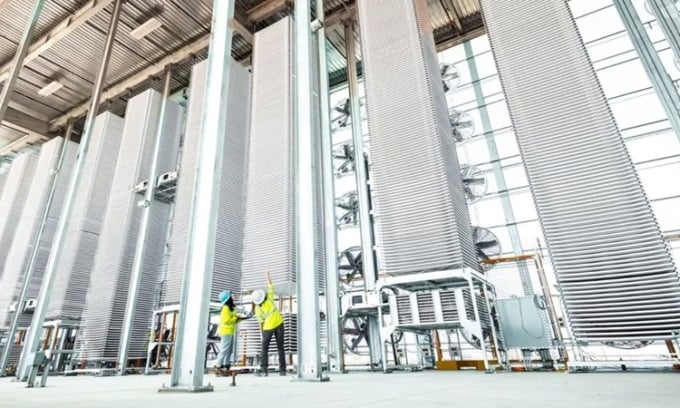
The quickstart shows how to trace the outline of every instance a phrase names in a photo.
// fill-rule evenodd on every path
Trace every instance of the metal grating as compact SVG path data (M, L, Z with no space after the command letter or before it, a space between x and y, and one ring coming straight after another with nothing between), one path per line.
M437 319L435 314L434 303L432 295L432 292L420 292L416 294L416 300L418 308L419 320L421 324L435 323Z
M454 290L441 290L439 294L441 303L443 319L448 322L453 321L459 321L460 317L458 311L456 300L456 294Z
M511 116L574 337L579 340L612 341L667 339L680 329L680 285L677 272L615 122L566 2L559 0L547 0L538 2L503 0L481 0L492 47Z
M97 117L89 149L76 195L80 199L76 201L65 240L62 255L58 266L49 306L46 315L47 320L65 319L70 320L79 320L83 311L96 251L98 246L105 212L110 192L110 183L113 175L120 146L124 123L123 119L107 112Z
M14 160L7 176L5 187L0 198L0 254L7 254L11 246L14 235L23 209L26 204L27 197L33 180L38 159L37 155L29 154L23 154ZM6 261L2 260L0 263L0 278L2 278Z
M250 102L250 75L247 69L233 62L230 71L230 93L227 113L229 117L225 143L216 237L216 250L212 284L211 299L216 299L220 291L228 289L236 293L241 289L241 269L245 204L245 182L247 161L248 129ZM200 133L204 99L206 62L201 62L193 68L192 80L187 117L186 132L184 139L180 167L176 203L170 241L170 252L166 279L163 292L162 303L166 305L179 303L186 255L189 222L195 177L195 170Z
M47 206L47 202L53 179L52 175L53 171L57 167L64 138L56 138L43 145L35 169L35 174L23 210L19 219L11 246L3 259L5 263L4 272L0 281L0 285L3 289L0 293L0 327L9 327L13 314L9 310L10 305L18 300L26 278L26 274L40 226L42 218ZM31 280L28 282L27 301L35 300L39 293L43 275L65 195L65 191L70 178L71 169L76 156L77 146L74 142L69 142L61 170L56 180L56 186L55 195L48 216L45 230L38 244L39 248ZM32 318L32 311L23 314L24 305L16 305L16 311L23 313L19 322L19 327L28 327Z
M478 269L467 209L455 147L451 138L447 106L441 82L440 71L425 1L397 2L386 0L358 0L358 9L360 18L369 131L371 142L371 175L374 198L378 257L380 272L395 275L466 267Z
M76 348L78 353L77 359L84 361L114 360L117 356L128 292L141 210L137 205L139 198L134 192L133 187L147 179L161 102L161 94L150 90L131 99L128 107L122 139L100 237L100 245L96 254ZM145 358L150 323L164 258L170 204L154 201L151 208L148 239L142 269L142 276L130 343L129 359ZM158 169L161 174L175 169L179 143L180 128L183 117L180 105L169 103Z
M409 325L414 323L412 312L411 305L410 295L397 295L396 298L397 309L398 323L401 325Z

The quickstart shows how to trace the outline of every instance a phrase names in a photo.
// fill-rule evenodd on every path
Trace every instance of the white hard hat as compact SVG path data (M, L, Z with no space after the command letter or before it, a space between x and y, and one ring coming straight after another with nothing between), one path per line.
M259 290L255 290L252 294L252 301L257 305L259 305L264 302L265 298L265 293L263 290L257 289Z

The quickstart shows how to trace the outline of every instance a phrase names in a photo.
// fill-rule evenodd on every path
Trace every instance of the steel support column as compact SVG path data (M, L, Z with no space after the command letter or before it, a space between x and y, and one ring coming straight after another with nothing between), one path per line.
M130 341L139 291L142 275L142 268L144 261L144 254L147 242L150 216L158 179L158 165L162 143L163 143L164 125L166 121L168 104L171 90L172 74L172 66L167 66L165 72L162 99L154 143L154 147L148 174L148 183L143 202L143 208L138 230L138 236L136 244L126 307L122 329L118 355L117 375L126 375L127 361Z
M614 5L619 14L652 85L665 111L678 140L680 138L680 95L674 83L665 68L631 0L614 0Z
M23 278L22 289L17 304L17 309L14 314L12 320L7 336L7 342L0 358L0 377L6 376L6 369L14 343L12 340L17 332L22 313L21 311L26 300L31 281L34 273L39 252L41 248L40 244L47 226L48 218L51 211L56 192L58 178L62 168L67 149L69 144L73 129L73 122L69 122L68 126L65 132L64 138L56 166L51 172L50 189L48 193L46 204L41 218L37 233L32 244L32 251L26 271Z
M649 7L656 18L664 34L674 53L676 60L680 61L680 12L675 2L666 0L646 0Z
M365 287L365 291L373 291L377 277L375 266L374 241L370 210L370 199L368 195L368 168L364 163L365 152L364 139L361 123L361 113L356 54L355 27L354 19L344 21L344 28L347 63L348 92L349 93L352 131L355 161L355 173L357 188L357 195L359 207L359 218L362 253L362 261ZM369 345L371 364L372 368L378 367L383 359L384 349L380 340L380 320L374 316L368 316L368 337L367 341Z
M325 17L324 0L316 0L315 18L320 22L316 35L319 78L319 95L321 153L324 229L326 285L325 290L326 297L328 368L331 373L338 373L344 371L343 360L343 348L341 338L339 292L337 229L335 215L335 199L334 176L333 147L330 120L330 113L329 86L325 27L323 23Z
M51 292L61 255L73 208L75 203L77 191L91 140L105 79L109 64L122 7L122 0L116 0L108 30L98 72L96 78L87 118L83 130L78 152L72 171L72 175L67 188L64 201L59 220L57 224L53 242L41 285L38 301L21 357L19 368L17 372L18 378L23 381L27 379L31 364L32 355L41 347L39 342L46 312L50 301Z
M295 4L294 47L295 83L295 127L297 159L296 184L297 260L298 354L297 380L318 381L324 380L321 370L319 306L318 291L318 277L315 265L315 224L314 191L315 181L314 158L315 136L312 103L312 54L311 17L310 0L298 0Z
M486 108L480 108L479 111L482 124L482 128L489 153L491 167L497 184L500 200L508 227L513 253L518 256L524 252L522 246L519 232L514 215L511 201L507 190L507 186L500 159L490 118ZM484 96L472 47L470 42L465 42L464 48L477 105L481 107L486 105ZM534 290L531 282L531 278L526 261L519 261L518 265L522 287L525 296L530 296L534 295Z
M213 391L211 384L204 386L203 381L206 353L207 329L209 321L209 307L213 270L218 207L227 119L233 28L230 22L234 15L235 0L214 0L213 7L211 40L207 64L206 87L197 162L193 199L190 218L184 274L172 372L170 387L160 391L183 391L190 392Z
M25 28L16 53L13 64L9 72L9 75L0 94L0 124L3 121L9 105L9 102L25 58L30 46L36 26L39 20L44 3L44 0L35 0L27 25Z

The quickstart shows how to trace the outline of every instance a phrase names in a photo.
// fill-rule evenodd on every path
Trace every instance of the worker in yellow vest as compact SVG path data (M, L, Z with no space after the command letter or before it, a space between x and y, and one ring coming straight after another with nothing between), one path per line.
M279 361L279 372L281 376L286 376L286 364L284 348L284 321L282 316L275 303L275 296L273 284L269 272L266 272L266 277L268 284L268 289L266 294L261 290L254 291L252 295L252 299L255 306L255 314L261 326L262 334L261 366L260 371L255 374L259 376L268 376L268 350L273 335L276 339Z
M221 339L221 346L218 358L218 362L217 373L224 375L229 373L233 356L234 346L234 336L237 324L241 319L237 314L237 312L231 291L225 290L219 294L218 298L222 306L220 313L220 321L218 329L218 334Z

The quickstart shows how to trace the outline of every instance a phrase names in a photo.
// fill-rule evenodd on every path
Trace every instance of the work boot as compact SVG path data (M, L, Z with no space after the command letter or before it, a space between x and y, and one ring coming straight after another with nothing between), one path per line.
M281 370L279 373L280 376L286 376L287 374L285 370Z
M255 376L260 377L266 377L268 376L268 372L264 370L259 370L255 372Z

